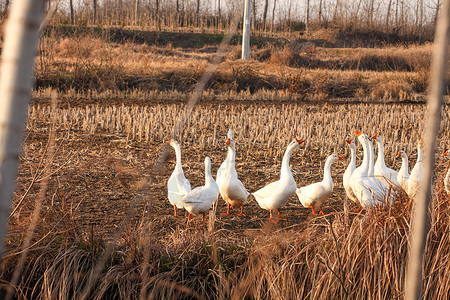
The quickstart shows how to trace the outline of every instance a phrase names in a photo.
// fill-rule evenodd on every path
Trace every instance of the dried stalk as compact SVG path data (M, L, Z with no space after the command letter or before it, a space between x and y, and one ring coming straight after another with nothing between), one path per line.
M13 2L5 30L5 42L2 54L2 63L0 73L0 99L3 99L0 103L0 224L0 253L3 253L3 243L5 236L11 201L15 187L19 152L20 152L26 116L26 111L29 103L34 60L38 38L38 30L43 16L44 6L44 0L24 0Z
M444 83L446 72L448 50L448 46L450 31L450 8L449 1L446 1L442 12L439 18L436 30L435 45L432 68L431 87L430 96L428 102L428 115L426 121L424 156L424 179L418 197L414 203L411 224L411 236L410 253L405 281L405 299L409 300L421 298L422 291L423 265L423 260L425 245L429 227L429 204L431 196L432 182L432 178L434 171L434 159L438 132L440 127L441 113L441 106L443 101Z

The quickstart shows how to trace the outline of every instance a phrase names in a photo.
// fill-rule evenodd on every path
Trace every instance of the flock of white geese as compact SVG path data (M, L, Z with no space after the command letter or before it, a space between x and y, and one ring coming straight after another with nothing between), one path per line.
M417 149L418 153L416 164L408 174L408 159L404 151L399 151L397 157L402 157L402 165L398 172L386 166L385 162L383 141L380 136L375 135L371 138L363 132L354 131L363 149L363 160L360 166L356 167L356 145L354 140L350 139L346 140L351 151L350 162L343 176L343 186L348 197L361 209L368 210L376 206L391 205L396 194L402 189L406 192L410 199L414 199L421 184L423 171L422 154L422 141L418 142ZM229 207L226 214L230 214L231 207L240 207L239 215L243 215L243 206L247 201L250 194L239 179L235 167L235 159L236 147L231 128L227 137L226 143L228 150L227 156L217 172L215 180L211 172L211 161L209 157L205 157L205 185L192 189L190 183L184 176L181 160L181 151L179 143L174 140L166 141L174 148L176 155L176 166L168 182L168 198L174 209L174 215L177 216L177 209L184 208L189 214L187 220L191 220L192 214L202 214L205 222L205 215L217 201L219 193ZM302 205L307 208L311 208L313 214L319 213L323 215L322 206L324 202L332 192L334 186L331 174L331 166L335 161L343 159L338 155L333 153L326 159L322 181L298 188L290 169L289 162L292 153L305 140L294 139L287 147L282 162L279 180L271 183L252 193L260 207L270 212L270 220L275 223L283 219L280 210L295 192ZM444 188L450 193L450 169L444 179ZM378 145L378 155L374 163L374 147L373 140ZM278 220L272 216L277 210ZM448 155L447 151L443 154Z

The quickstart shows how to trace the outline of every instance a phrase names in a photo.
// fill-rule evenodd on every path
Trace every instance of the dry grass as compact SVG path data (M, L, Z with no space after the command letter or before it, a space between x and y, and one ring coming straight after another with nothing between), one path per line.
M219 66L207 89L215 95L232 94L248 91L259 94L261 98L274 98L283 101L283 97L277 98L277 94L290 93L290 99L321 100L333 98L354 97L363 100L390 101L415 100L422 97L426 90L431 49L430 44L379 48L322 48L308 42L289 46L267 45L261 49L253 49L251 62L244 64L239 60L240 52L239 46L231 46L224 60ZM138 44L130 42L116 43L97 37L82 36L62 37L49 35L43 39L37 70L37 90L49 88L58 89L65 92L73 90L86 97L101 93L114 97L115 92L130 93L143 91L156 93L189 92L204 71L208 63L212 58L217 46L205 46L199 49L175 48L169 44L163 47L154 45ZM308 83L308 89L298 89L292 79L299 78ZM175 97L169 100L179 100Z

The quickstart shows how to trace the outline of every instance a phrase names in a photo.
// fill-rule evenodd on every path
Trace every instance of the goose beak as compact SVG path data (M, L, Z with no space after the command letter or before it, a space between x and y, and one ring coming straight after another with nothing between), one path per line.
M231 141L231 140L229 137L226 142L226 145L230 145Z
M371 138L375 140L377 138L377 134L375 134L372 136L373 137Z
M448 150L447 150L441 155L443 156L447 156L448 154Z
M358 137L364 133L362 132L360 132L355 130L355 133L357 137Z
M172 142L169 140L165 142L168 144L170 144Z
M419 145L422 146L422 139L419 140Z
M349 145L352 141L352 139L347 139L345 140Z
M396 157L401 157L401 152L399 151Z
M306 140L300 140L296 138L295 139L298 144L300 144Z
M338 160L343 160L343 158L338 155Z

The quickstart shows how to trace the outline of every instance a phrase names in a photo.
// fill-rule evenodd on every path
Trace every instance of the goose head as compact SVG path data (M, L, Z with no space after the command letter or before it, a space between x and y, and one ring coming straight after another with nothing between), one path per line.
M407 158L407 157L406 153L402 150L400 150L397 155L396 157L398 157Z
M329 156L328 159L332 162L330 163L334 163L334 162L339 160L343 160L344 159L337 154L333 154Z
M379 143L382 144L382 140L381 136L380 136L376 134L375 133L372 137L372 140L374 140Z
M175 147L179 146L179 144L176 140L172 139L171 139L167 141L166 142L166 143L173 147Z
M355 130L355 134L357 137L360 143L364 145L368 145L365 143L369 142L369 138L364 132L360 132Z
M230 138L229 137L226 141L226 145L230 148L234 150L235 150L235 144L234 140L233 140Z
M345 140L347 144L348 144L350 148L356 149L356 145L354 139L350 139L352 138L348 139Z

